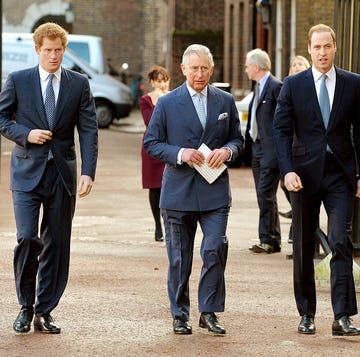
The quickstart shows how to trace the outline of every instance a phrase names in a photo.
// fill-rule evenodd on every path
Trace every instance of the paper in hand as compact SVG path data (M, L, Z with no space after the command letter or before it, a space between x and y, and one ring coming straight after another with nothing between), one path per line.
M209 155L211 152L211 150L206 144L202 143L200 147L198 149L205 157L205 162L200 166L196 164L194 164L194 168L204 177L209 184L212 184L220 175L227 167L224 163L218 168L210 168L207 163L206 160Z

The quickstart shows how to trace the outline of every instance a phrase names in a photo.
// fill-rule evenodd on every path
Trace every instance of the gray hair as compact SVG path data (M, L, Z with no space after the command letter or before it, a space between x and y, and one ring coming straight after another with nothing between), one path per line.
M247 53L247 58L250 64L254 65L258 65L262 70L269 71L271 70L271 63L268 53L258 48L257 48Z
M199 56L201 55L205 55L208 57L209 61L210 67L214 67L214 64L213 57L208 47L198 44L193 44L189 46L188 46L186 50L184 51L182 59L182 63L187 66L189 59L189 57L193 54L195 54Z

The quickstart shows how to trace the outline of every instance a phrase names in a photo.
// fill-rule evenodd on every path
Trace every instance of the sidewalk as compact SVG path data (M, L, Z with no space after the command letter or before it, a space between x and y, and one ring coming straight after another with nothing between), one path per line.
M258 212L251 170L247 168L230 169L233 200L228 229L229 255L226 273L227 294L226 311L219 316L227 331L225 337L215 337L198 327L197 286L201 263L199 252L201 233L196 237L193 270L190 284L192 336L178 336L173 333L166 288L167 262L165 243L154 242L152 221L147 192L141 188L141 170L140 151L143 128L138 111L126 119L122 119L108 130L99 130L99 155L97 177L91 195L78 201L73 227L72 250L69 282L59 306L52 313L62 330L60 335L48 335L31 332L25 335L17 335L11 328L18 311L12 267L12 257L16 239L8 177L11 144L2 137L0 199L0 356L147 356L311 356L359 356L360 337L336 338L331 336L332 315L329 288L318 287L317 335L305 336L296 333L299 320L294 301L292 285L292 261L285 258L292 251L287 239L290 221L282 218L283 252L269 255L257 255L248 251L248 247L257 242L257 228ZM279 209L285 211L290 209L284 195L279 189ZM360 326L360 317L354 316L354 325Z

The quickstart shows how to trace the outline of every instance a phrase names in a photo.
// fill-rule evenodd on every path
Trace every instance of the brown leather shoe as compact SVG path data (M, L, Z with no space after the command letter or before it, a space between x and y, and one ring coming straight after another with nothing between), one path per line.
M211 332L217 334L225 334L226 332L224 328L219 324L217 317L215 313L204 313L204 312L200 314L199 325L202 328L206 328Z
M183 321L180 319L175 318L173 322L173 329L175 334L192 334L192 328L188 321Z
M61 332L61 328L57 325L55 324L53 319L50 314L46 314L42 316L35 316L34 321L34 330L44 333L54 334L58 334Z
M30 331L31 327L31 323L33 318L34 312L35 311L31 308L22 308L19 313L13 324L13 328L16 332L21 333L26 333Z
M355 327L351 325L351 320L348 316L344 316L337 320L334 320L332 326L332 335L335 336L351 336L360 335L360 329Z
M305 315L303 316L302 317L300 323L298 327L298 332L304 334L315 334L316 328L314 322L314 317L313 317Z
M274 250L272 245L264 243L259 243L261 244L256 244L250 247L249 250L255 253L265 253L269 254L273 253Z

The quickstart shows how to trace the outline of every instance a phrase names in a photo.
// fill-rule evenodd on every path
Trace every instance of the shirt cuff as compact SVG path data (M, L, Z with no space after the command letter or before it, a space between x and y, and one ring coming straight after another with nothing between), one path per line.
M181 159L182 158L182 154L184 150L184 148L181 148L178 153L177 158L177 164L180 165L183 163Z
M227 162L230 162L232 158L233 153L231 149L227 147L223 147L223 149L227 150L229 154L229 158L228 158Z

